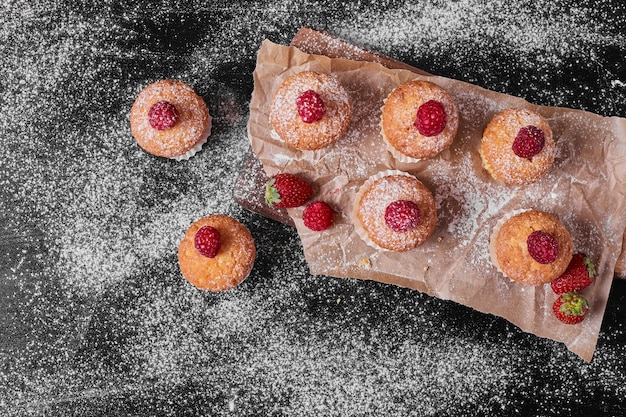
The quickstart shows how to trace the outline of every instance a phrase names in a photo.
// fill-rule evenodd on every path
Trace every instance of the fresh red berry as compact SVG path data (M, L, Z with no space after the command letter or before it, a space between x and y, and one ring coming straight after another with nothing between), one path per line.
M596 274L595 266L591 260L582 253L576 253L573 257L564 273L558 278L551 282L551 287L556 294L561 294L569 292L576 292L581 291L590 285L591 285Z
M403 233L413 229L421 222L421 212L417 204L412 201L406 200L398 200L391 203L386 207L384 217L386 225L395 232Z
M206 257L210 258L214 258L217 254L221 246L221 238L220 234L218 230L210 226L204 226L198 230L194 238L194 245L200 254Z
M152 128L159 130L164 130L172 128L175 125L179 118L179 114L175 106L170 102L162 100L157 102L151 106L148 114L149 122Z
M531 160L533 156L537 155L543 148L545 144L545 136L543 131L535 126L529 125L520 129L512 145L512 150L517 156Z
M527 239L527 248L530 255L534 260L541 264L548 264L554 262L558 256L559 250L558 240L550 234L541 230L531 232Z
M304 123L312 123L322 119L326 111L325 105L320 95L315 90L307 90L298 96L296 100L296 105L298 109L298 113Z
M280 173L270 178L266 184L265 191L265 199L268 205L275 207L282 208L299 207L308 201L313 193L311 185L305 180L293 174L285 173Z
M416 119L414 123L420 134L427 137L436 136L444 130L446 125L446 113L442 104L435 100L429 100L421 105L418 109Z
M582 296L573 292L569 292L559 295L553 305L553 312L557 319L566 324L576 324L583 321L589 309L587 300Z
M303 214L303 221L305 226L314 231L321 231L330 228L334 223L334 216L335 214L333 210L327 203L320 201L314 201L305 207Z

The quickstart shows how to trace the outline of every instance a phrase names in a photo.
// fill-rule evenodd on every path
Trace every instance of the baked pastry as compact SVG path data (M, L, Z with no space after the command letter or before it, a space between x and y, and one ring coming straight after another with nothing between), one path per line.
M403 155L415 159L426 159L435 157L451 145L457 133L459 118L457 107L455 101L447 91L433 82L420 80L412 80L404 83L391 92L386 99L382 108L381 125L383 137L396 157Z
M366 242L374 247L401 252L411 250L425 242L434 230L437 219L435 199L429 189L413 176L399 171L392 171L382 173L365 182L360 189L355 198L354 215L358 222L354 229Z
M494 178L510 185L523 185L533 183L549 172L555 159L556 149L551 129L546 119L534 111L522 108L510 108L497 113L489 123L484 131L479 152L484 166Z
M490 243L490 251L493 262L504 275L517 282L536 286L548 283L559 277L567 268L573 256L573 242L570 234L558 217L548 213L532 209L520 212L503 219L493 230Z
M302 150L314 150L323 148L332 144L346 133L350 123L352 112L352 101L347 91L335 77L324 73L309 71L304 71L291 76L282 82L275 93L270 111L270 122L275 132L284 142L293 147Z
M162 80L153 83L144 88L136 98L130 112L130 125L132 134L141 148L154 155L179 160L188 159L201 149L202 145L206 142L211 130L211 119L205 102L191 87L181 81L169 80Z
M234 218L224 215L217 214L204 217L193 223L187 230L178 248L178 261L182 275L192 284L198 288L215 292L230 289L242 282L249 274L253 266L256 255L256 248L252 235L246 227Z

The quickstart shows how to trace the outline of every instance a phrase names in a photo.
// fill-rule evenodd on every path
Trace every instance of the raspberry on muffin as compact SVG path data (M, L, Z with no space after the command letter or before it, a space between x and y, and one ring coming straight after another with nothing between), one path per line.
M419 224L421 220L421 210L417 204L410 200L395 200L386 206L384 217L386 225L395 232L406 232L415 229Z
M307 90L298 96L296 100L296 104L298 111L298 113L304 123L313 123L322 119L326 111L326 107L320 95L315 90Z
M435 136L441 133L445 129L447 118L445 108L441 102L434 100L430 100L418 107L416 120L414 124L420 134L427 137Z

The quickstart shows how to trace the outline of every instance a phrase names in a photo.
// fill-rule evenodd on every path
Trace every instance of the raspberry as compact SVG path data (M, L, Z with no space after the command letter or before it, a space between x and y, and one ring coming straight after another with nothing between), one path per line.
M157 102L151 106L148 114L149 122L152 128L159 130L165 130L173 127L179 118L179 114L175 106L170 102L162 100Z
M221 237L219 231L214 228L210 226L204 226L197 231L194 240L194 245L200 254L206 257L210 258L214 258L217 254L221 246Z
M313 90L307 90L300 95L296 100L296 105L298 109L298 113L304 123L312 123L319 120L324 116L326 109L320 95Z
M541 264L548 264L554 262L558 256L559 252L559 247L557 239L550 234L541 230L531 232L527 239L527 246L530 256L536 261Z
M391 203L386 207L384 217L386 225L394 231L402 233L414 229L419 223L421 219L421 212L417 204L411 201L405 200L398 200Z
M446 113L444 107L440 102L433 100L429 100L421 105L418 109L416 119L414 123L420 134L427 137L436 136L444 130L446 125Z
M305 226L314 231L320 231L330 228L334 223L334 211L329 205L321 201L314 201L305 207L303 214L303 221Z
M530 160L542 150L545 144L545 136L543 131L535 126L529 125L520 129L512 145L513 152L518 156Z

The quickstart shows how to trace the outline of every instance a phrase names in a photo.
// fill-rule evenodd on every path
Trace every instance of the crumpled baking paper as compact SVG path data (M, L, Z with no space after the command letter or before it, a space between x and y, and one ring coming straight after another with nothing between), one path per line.
M295 223L311 273L343 278L369 279L414 289L442 299L449 299L482 312L502 317L529 333L561 342L586 361L592 360L626 226L626 190L623 186L626 176L626 119L600 116L578 110L532 105L524 100L444 77L421 75L408 70L387 68L377 63L351 60L304 53L295 47L278 45L266 40L258 52L248 128L251 145L268 176L281 172L297 173L314 183L315 198L329 203L337 212L335 226L321 233L308 230L301 221L303 207L288 210ZM553 213L561 219L572 235L576 251L585 252L596 261L599 274L594 283L582 292L590 304L589 316L580 325L565 325L555 319L551 310L556 296L548 285L533 287L513 282L497 271L490 260L488 247L491 230L498 219L511 211L533 208ZM437 204L438 220L434 233L423 245L409 252L397 253L373 249L356 234L351 213L355 194L365 180L378 172L390 169L402 170L416 176L434 193ZM335 75L348 90L353 100L353 117L347 134L332 146L316 151L301 151L284 144L273 132L268 118L273 92L286 77L304 70L321 71ZM436 158L412 163L399 163L388 152L380 134L380 109L386 96L398 85L410 79L425 79L439 84L455 98L460 112L460 126L453 145ZM557 146L557 157L551 172L535 184L521 187L508 186L495 180L483 169L478 151L483 130L494 114L507 107L527 107L542 114L550 123Z

